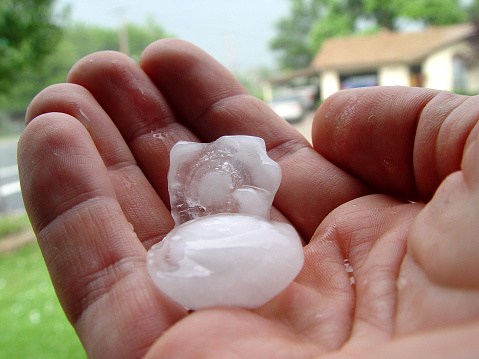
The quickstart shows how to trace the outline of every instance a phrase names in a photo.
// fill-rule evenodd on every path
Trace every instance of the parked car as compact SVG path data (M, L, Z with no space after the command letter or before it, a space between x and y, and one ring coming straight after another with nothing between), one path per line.
M305 109L308 111L317 111L317 105L319 98L319 90L318 86L314 85L306 85L308 86L303 86L291 87L288 94L296 97L301 100Z
M284 119L289 122L297 122L301 121L304 117L306 112L304 105L300 98L293 96L283 96L281 97L273 98L268 104L278 115Z
M346 78L341 81L341 89L347 89L365 87L377 86L378 84L378 78L376 74L369 74L365 75L358 75L350 76Z

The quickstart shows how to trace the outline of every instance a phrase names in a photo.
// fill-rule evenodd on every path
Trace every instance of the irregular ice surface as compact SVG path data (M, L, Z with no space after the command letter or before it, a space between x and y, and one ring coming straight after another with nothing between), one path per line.
M196 218L217 213L242 213L269 219L271 206L276 192L281 182L281 170L278 164L267 156L264 140L258 137L246 136L224 136L211 143L201 143L180 141L172 149L170 153L170 170L168 174L168 185L172 215L177 225Z
M267 156L264 140L249 136L225 136L209 144L179 142L171 149L168 181L172 213L176 226L163 240L148 251L147 264L150 276L161 291L187 308L194 309L216 306L237 306L247 308L256 308L268 302L291 283L299 272L304 262L304 256L300 238L293 227L284 223L269 221L270 208L281 180L281 171L279 165Z

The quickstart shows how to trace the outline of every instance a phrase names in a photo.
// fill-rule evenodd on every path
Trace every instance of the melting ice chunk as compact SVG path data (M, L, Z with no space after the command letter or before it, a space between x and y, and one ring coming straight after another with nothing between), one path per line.
M211 143L200 143L180 141L172 149L170 153L170 170L168 176L168 187L170 195L171 211L177 225L199 217L219 213L242 213L269 219L270 209L276 192L281 182L281 170L278 164L267 156L264 140L258 137L246 136L224 136Z
M256 308L266 303L287 287L300 271L304 261L304 256L301 241L295 229L290 225L269 220L270 209L281 180L281 171L279 165L267 156L264 140L249 136L225 136L210 144L180 142L173 147L170 154L170 168L168 180L172 213L176 226L163 240L148 251L147 264L150 275L159 289L187 308L194 309L216 306L238 306L246 308Z
M303 247L293 227L287 224L265 220L261 218L239 214L217 214L193 220L174 228L163 241L155 245L148 253L147 262L153 280L164 293L187 308L194 309L216 306L238 306L246 308L256 308L266 303L284 289L297 275L303 264Z

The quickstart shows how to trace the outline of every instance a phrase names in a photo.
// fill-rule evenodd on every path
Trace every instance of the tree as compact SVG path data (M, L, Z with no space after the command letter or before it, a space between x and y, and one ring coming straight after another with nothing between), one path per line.
M366 0L291 0L291 11L289 16L280 20L277 24L278 33L271 43L271 48L280 52L280 64L283 69L295 69L307 66L323 42L327 37L347 35L359 32L377 30L383 28L394 30L400 30L404 22L412 21L425 25L443 25L462 22L467 20L467 11L461 4L461 0Z
M10 89L12 84L22 71L29 67L36 66L55 48L61 37L61 27L56 23L53 10L54 0L0 0L0 94L6 94Z
M70 68L81 58L93 52L104 50L119 50L119 33L117 29L81 24L73 24L63 28L63 35L54 50L44 57L43 61L33 68L27 68L16 74L16 82L10 85L8 96L0 94L0 110L21 111L25 109L33 97L44 88L52 84L64 82ZM144 25L131 24L127 25L128 36L130 40L130 56L137 61L143 49L151 42L170 35L163 28L155 23L153 19L147 19Z
M279 34L271 41L270 46L272 50L282 52L279 60L281 69L288 70L307 67L311 61L312 54L309 42L309 34L314 23L320 16L320 11L321 7L318 1L300 0L291 0L290 11L290 16L280 19L276 26Z
M145 47L151 43L161 38L174 37L174 36L163 28L163 27L156 23L153 17L148 17L143 25L131 24L127 24L127 30L129 41L130 56L137 61L138 61L141 54Z
M364 7L366 14L370 14L376 21L379 26L387 28L391 30L399 30L398 20L405 19L419 21L426 25L445 25L467 21L466 9L461 5L462 1L458 0L416 0L412 1L396 0L390 0L386 2L379 0L364 0Z

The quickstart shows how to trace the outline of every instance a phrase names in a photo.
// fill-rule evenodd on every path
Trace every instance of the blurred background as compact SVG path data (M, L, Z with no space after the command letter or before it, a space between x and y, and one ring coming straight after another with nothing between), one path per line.
M0 358L85 358L84 351L59 306L23 207L16 163L16 145L24 124L25 111L32 98L42 89L54 83L64 82L70 67L83 56L99 50L122 51L137 61L143 49L150 43L160 38L175 37L195 43L213 56L231 71L253 95L265 101L282 117L298 129L310 140L310 129L315 110L326 97L339 90L347 88L383 85L421 86L471 95L479 94L479 43L478 38L479 0L237 0L138 0L134 1L52 0L0 0Z

